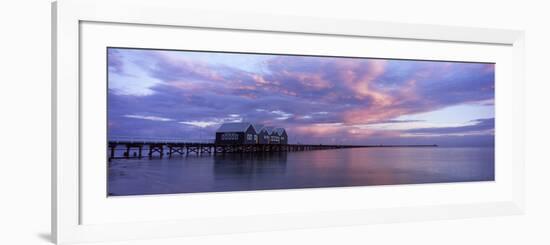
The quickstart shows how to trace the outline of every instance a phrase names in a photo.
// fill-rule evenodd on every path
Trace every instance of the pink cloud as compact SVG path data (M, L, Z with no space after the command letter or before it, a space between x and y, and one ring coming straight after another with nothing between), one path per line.
M398 132L376 131L360 128L354 125L386 122L400 116L431 111L453 105L486 101L494 99L494 65L444 62L424 62L396 60L295 56L272 56L262 61L263 67L256 72L194 60L182 55L169 55L167 51L144 51L142 59L148 61L143 64L144 74L149 74L161 82L151 88L153 94L139 99L128 97L132 102L132 107L120 106L113 115L123 115L141 112L150 112L170 118L176 118L181 121L203 121L207 118L215 118L225 113L236 113L253 122L276 124L285 127L295 135L303 137L354 139L368 139L379 137L399 137ZM292 116L284 117L255 111L260 108L268 111L282 111ZM114 60L112 66L122 65Z

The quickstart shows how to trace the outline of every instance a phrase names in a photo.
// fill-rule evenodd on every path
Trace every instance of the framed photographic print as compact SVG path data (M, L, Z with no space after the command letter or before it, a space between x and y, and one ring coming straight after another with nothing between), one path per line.
M54 152L52 162L53 199L52 232L57 243L153 238L266 230L518 214L523 211L523 35L522 31L282 16L268 16L245 13L191 11L175 0L168 5L142 0L126 4L122 1L65 1L53 3L53 126Z
M494 181L494 93L495 63L385 59L371 58L174 50L107 47L107 84L108 195L114 196L329 187L478 181Z

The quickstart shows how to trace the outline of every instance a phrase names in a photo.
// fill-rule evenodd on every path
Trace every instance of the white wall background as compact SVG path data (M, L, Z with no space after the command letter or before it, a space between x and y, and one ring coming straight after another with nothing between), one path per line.
M503 28L522 28L527 32L527 215L520 216L368 226L343 227L323 229L282 231L149 241L113 243L119 244L365 244L550 244L550 161L545 154L550 140L548 119L550 114L549 90L550 16L544 1L460 0L449 1L427 0L399 0L353 1L349 0L315 1L282 0L264 1L218 1L202 0L193 2L194 8L207 8L327 17L382 20L403 22L424 23ZM13 0L3 2L0 6L0 104L1 108L0 133L0 244L48 244L50 225L50 68L50 0Z

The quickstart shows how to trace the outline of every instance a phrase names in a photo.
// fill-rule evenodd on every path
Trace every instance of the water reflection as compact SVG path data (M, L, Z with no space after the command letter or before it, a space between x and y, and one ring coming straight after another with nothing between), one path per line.
M208 155L193 155L169 158L119 159L113 160L109 166L108 192L112 195L130 195L236 191L301 188L404 184L451 182L476 181L494 181L494 148L438 148L393 148L389 149L373 148L363 148L296 152L248 153L239 153Z
M287 157L288 153L284 152L266 152L268 153L226 154L216 155L213 157L214 161L214 171L215 177L222 177L227 175L250 176L257 174L282 175L286 173Z

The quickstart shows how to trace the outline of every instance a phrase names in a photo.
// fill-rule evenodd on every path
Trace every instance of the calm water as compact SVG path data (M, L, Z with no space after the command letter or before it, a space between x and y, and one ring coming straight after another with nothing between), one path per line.
M364 148L308 151L302 152L251 154L253 153L201 156L192 155L169 158L118 159L112 161L109 167L108 187L110 195L118 196L126 195L235 191L277 189L377 185L477 181L494 181L494 148L451 148L437 147L435 148Z

